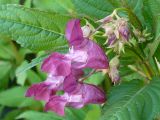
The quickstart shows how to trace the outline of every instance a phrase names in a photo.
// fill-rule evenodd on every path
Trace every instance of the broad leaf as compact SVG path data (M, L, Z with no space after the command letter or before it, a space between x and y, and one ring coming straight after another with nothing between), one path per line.
M132 82L124 83L120 85L113 88L110 92L109 97L108 95L108 100L104 107L103 111L103 115L101 119L102 120L131 120L129 119L138 120L150 120L154 118L156 114L160 112L160 108L159 104L160 98L160 78L158 77L156 77L149 83L144 84L143 81L137 80L133 80Z
M19 4L19 0L0 0L0 4Z
M25 97L26 87L16 87L12 88L2 92L0 92L0 105L2 105L12 107L19 107L34 106L38 106L36 105L40 103L38 102L37 102L29 98L27 98Z
M4 5L0 6L0 33L6 35L17 41L21 46L29 48L29 49L38 51L39 50L60 50L62 51L67 48L67 43L64 36L64 28L65 30L66 23L70 18L70 17L58 15L59 14L54 14L40 11L35 9L31 9L16 5Z
M110 14L111 14L111 13L114 9L115 8L113 4L116 2L112 1L112 2L105 0L72 0L79 14L85 14L83 15L87 16L100 19L101 18L102 18Z
M61 118L55 115L52 114L54 113L43 113L45 112L41 113L43 112L29 111L27 111L23 113L16 118L19 119L23 119L21 118L25 119L24 118L27 120L63 120Z
M46 0L34 0L33 3L34 7L49 11L50 11L62 14L71 14L75 12L73 4L71 1L72 0L47 0L47 3Z

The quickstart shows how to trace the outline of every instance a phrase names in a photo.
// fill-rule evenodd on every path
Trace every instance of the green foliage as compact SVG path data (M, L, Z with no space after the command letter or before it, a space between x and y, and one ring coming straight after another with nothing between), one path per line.
M17 70L16 73L17 75L26 71L27 70L28 70L40 63L47 57L47 55L44 55L40 56L34 59L29 63L22 64Z
M46 0L48 1L44 0L34 0L33 3L33 5L37 8L44 10L51 11L56 13L65 14L70 14L70 15L74 14L75 10L74 12L74 7L72 2L70 1L72 0L64 0L66 1L62 0L54 0L54 3L53 0Z
M27 111L23 113L17 117L17 119L21 119L24 118L28 120L39 120L37 119L44 120L61 120L61 118L57 116L54 116L53 113L49 114L44 113L40 112L32 111Z
M22 1L18 0L0 0L0 119L5 120L19 119L32 120L92 120L98 120L101 116L101 120L146 120L159 119L160 108L159 104L160 98L160 78L152 76L159 75L158 68L160 71L160 65L159 68L156 59L160 62L160 2L159 0L26 0ZM120 62L119 71L122 83L119 85L114 86L111 82L109 77L101 72L96 73L89 77L85 82L88 83L98 85L109 93L107 101L103 107L103 114L101 115L101 110L102 106L94 105L90 105L81 109L65 108L66 113L65 117L60 117L52 112L43 112L44 103L36 101L31 98L26 98L25 93L28 87L34 83L38 83L46 79L46 74L43 74L40 69L40 63L49 55L47 54L55 51L64 52L68 51L67 41L65 38L65 29L67 21L72 18L78 17L89 21L93 26L97 25L96 21L112 13L116 8L118 15L127 17L129 21L133 26L141 31L145 29L150 33L153 38L151 41L147 41L143 43L139 43L135 40L132 40L136 43L125 48L125 53L120 54ZM105 51L108 55L109 60L116 54L112 51L108 51L104 42L107 38L101 35L105 32L100 29L100 33L95 37L95 41L104 47ZM34 53L41 51L46 54L41 55L38 53ZM136 70L130 68L129 65L132 65ZM17 5L23 2L23 6ZM147 79L152 79L149 83ZM25 49L20 48L19 44ZM144 72L146 76L143 76Z
M0 0L0 4L18 4L19 2L19 0Z
M74 4L76 9L77 9L78 13L83 15L83 14L87 16L88 17L98 18L99 19L104 17L110 14L115 8L111 3L110 1L102 0L72 0Z
M27 98L24 96L27 89L25 88L27 87L16 87L12 88L2 92L0 92L0 99L1 97L0 101L0 105L2 105L10 107L25 107L35 105L37 105L37 102L28 98Z
M128 120L132 119L137 120L149 120L153 119L156 114L156 113L160 111L160 107L159 104L160 98L159 94L160 88L159 83L160 85L160 78L158 77L156 77L149 83L144 84L142 81L138 80L134 80L131 82L126 83L122 83L122 84L113 88L110 92L108 97L108 101L105 105L103 111L103 113L102 120L117 120L115 119L122 120Z
M39 50L58 50L63 51L66 47L67 49L66 42L66 41L64 37L64 30L66 23L69 19L70 17L44 12L38 10L25 8L21 6L13 5L4 5L0 7L0 28L1 26L0 32L10 37L18 42L21 46L26 47L30 49L38 51Z

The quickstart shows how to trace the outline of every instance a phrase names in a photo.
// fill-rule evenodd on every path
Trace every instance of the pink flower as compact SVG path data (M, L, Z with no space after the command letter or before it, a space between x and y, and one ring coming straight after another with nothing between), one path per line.
M62 55L64 54L57 53L53 53L47 58L44 61L41 68L44 72L48 73L48 77L46 81L36 84L33 85L27 90L26 95L28 97L32 97L32 96L37 100L44 100L47 102L45 106L45 110L47 111L49 110L53 111L62 116L65 114L64 110L66 106L70 106L76 108L81 108L86 105L91 103L96 104L100 104L105 102L105 95L103 91L94 85L82 83L77 81L83 76L83 68L105 69L108 68L108 64L109 64L106 56L102 49L94 42L93 41L83 37L83 35L80 24L80 20L75 19L68 22L66 32L66 37L69 41L70 49L69 53ZM64 90L64 94L60 96L56 96L56 92L60 90Z
M93 41L89 39L83 37L83 33L81 29L80 22L80 20L76 19L72 19L74 20L69 21L67 25L66 32L66 37L68 40L69 44L71 48L70 52L66 55L72 59L72 64L73 68L89 68L100 69L104 69L108 68L108 61L106 56L102 49Z
M54 52L56 53L52 53L49 57L44 60L42 65L41 67L42 71L47 72L49 74L51 74L57 76L66 76L70 74L71 70L71 60L69 58L62 54L58 53Z
M63 85L64 77L65 76L55 76L49 75L46 81L36 84L34 84L27 90L26 95L28 97L32 97L32 96L37 100L41 100L48 101L51 95L55 95L57 91L58 90L62 90L63 88L62 83Z
M45 107L45 110L49 110L53 111L62 116L64 116L65 112L64 111L66 106L70 106L76 108L81 108L88 104L100 104L104 103L106 99L105 96L104 92L96 86L95 85L80 83L77 82L77 84L75 84L69 87L67 91L67 87L65 93L65 94L61 96L54 96L50 98Z

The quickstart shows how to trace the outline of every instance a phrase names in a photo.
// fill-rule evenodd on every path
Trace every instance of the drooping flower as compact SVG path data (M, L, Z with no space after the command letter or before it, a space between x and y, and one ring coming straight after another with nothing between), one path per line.
M59 96L55 96L51 97L49 101L47 103L45 107L45 110L50 110L56 112L58 114L63 116L65 112L64 113L65 107L66 106L70 106L76 108L81 108L86 105L89 104L100 104L104 103L106 99L105 96L104 92L96 86L94 85L82 83L79 83L73 75L71 73L65 80L64 87L64 91L65 91L64 95Z
M77 81L82 77L83 73L83 68L105 69L108 68L109 64L106 56L102 49L94 42L91 40L85 37L80 25L80 21L76 19L75 19L68 22L66 32L66 37L68 40L70 47L69 53L65 54L56 53L52 53L49 57L45 59L41 67L42 71L47 73L48 77L46 81L36 84L32 85L28 90L26 94L26 96L31 97L33 96L36 100L44 100L47 102L45 106L45 111L51 110L55 112L60 115L64 115L64 112L65 106L70 106L76 108L80 108L87 104L93 103L94 104L99 104L104 103L105 99L105 95L103 91L94 85L88 84L87 84ZM55 93L60 90L64 90L64 94L59 96Z
M73 61L72 64L73 67L76 68L80 69L81 68L89 68L100 69L104 69L108 68L108 61L106 56L103 50L93 41L87 38L85 38L83 37L83 33L80 26L80 20L76 19L72 19L74 20L69 21L67 25L66 32L66 37L68 41L71 48L71 49L68 55L72 60ZM72 34L77 35L77 37L72 37L71 38ZM77 33L78 32L80 33ZM76 42L77 41L79 42Z

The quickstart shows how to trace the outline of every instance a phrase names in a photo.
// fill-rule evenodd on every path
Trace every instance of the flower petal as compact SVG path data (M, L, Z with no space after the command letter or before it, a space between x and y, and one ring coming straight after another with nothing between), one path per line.
M67 24L66 31L65 35L66 33L66 37L69 42L70 46L74 46L80 44L83 40L83 35L80 24L80 20L78 19L74 19L70 20Z
M64 82L64 77L62 76L52 76L50 74L45 82L37 83L39 84L34 84L28 89L26 93L26 97L30 97L35 96L33 97L37 100L43 100L48 101L50 96L55 94L57 90L61 90L63 88L62 86L63 80Z
M88 39L85 39L82 44L79 45L74 47L74 49L72 53L75 52L73 53L77 55L78 56L79 54L79 58L83 57L84 58L87 54L87 59L84 59L84 61L79 62L79 60L72 58L73 63L72 64L73 67L77 69L78 67L78 69L83 68L87 68L100 69L104 69L108 68L109 65L108 60L105 54L102 49L102 48L99 47L95 42ZM84 55L80 54L79 50L80 51L85 51L88 53L86 54L82 54ZM77 56L76 58L78 58Z
M101 104L105 102L106 101L105 94L101 89L94 85L88 84L83 84L83 89L84 103L87 104L91 103L94 104Z
M75 108L82 108L84 105L89 104L101 104L105 102L106 101L105 94L101 89L94 85L81 83L77 83L77 84L71 86L66 90L65 88L65 92L66 92L69 94L67 95L71 97L69 98L74 98L76 96L78 99L78 96L82 96L81 100L79 97L79 101L76 101L75 103L75 101L71 99L71 100L67 102L69 102L69 106L71 106Z
M31 97L34 96L34 99L37 100L41 100L48 101L51 94L53 93L54 95L54 91L51 90L53 89L49 89L49 85L48 85L44 83L40 83L38 84L33 84L27 91L25 96L27 97Z
M41 67L42 71L46 72L53 75L60 76L66 76L70 74L71 70L70 67L71 69L71 63L70 58L69 60L66 56L59 53L52 53L49 57L45 59Z
M61 96L54 96L50 98L49 102L47 102L47 104L45 106L45 111L49 111L50 110L56 113L61 116L64 116L65 115L65 111L63 110L65 110L65 106L67 103L67 101L65 97Z

